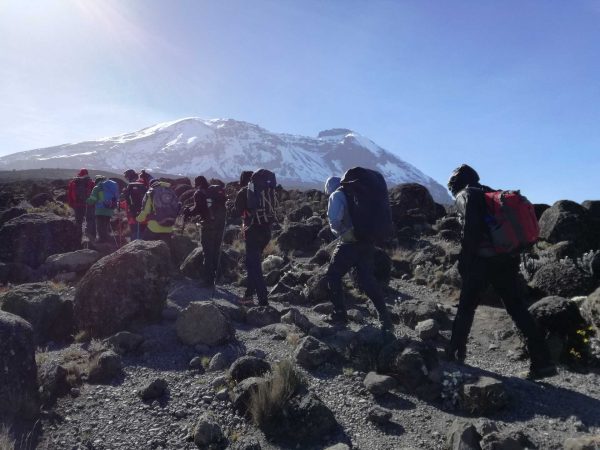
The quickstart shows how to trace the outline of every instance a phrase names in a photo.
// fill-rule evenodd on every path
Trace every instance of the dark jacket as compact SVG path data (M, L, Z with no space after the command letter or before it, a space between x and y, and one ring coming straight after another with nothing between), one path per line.
M216 224L224 223L226 219L226 215L227 211L225 205L217 203L213 204L209 194L206 189L198 188L194 193L193 199L194 203L186 212L186 217L200 216L202 223L206 224L214 222Z

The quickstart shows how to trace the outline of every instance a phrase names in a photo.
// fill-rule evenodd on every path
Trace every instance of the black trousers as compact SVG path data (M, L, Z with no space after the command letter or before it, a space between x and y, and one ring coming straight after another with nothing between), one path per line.
M138 223L132 224L134 223L130 223L129 225L130 229L130 241L143 238L146 227L146 224Z
M201 229L201 243L203 250L204 261L203 274L205 282L210 285L214 284L217 277L217 273L222 240L225 223L219 223L215 221L211 221L210 223L202 224Z
M525 339L532 365L544 366L550 362L549 353L543 337L528 309L520 295L518 278L519 268L519 256L502 255L489 258L476 257L468 265L462 269L463 286L461 291L457 313L453 323L450 350L461 359L465 358L467 341L473 322L475 311L479 303L481 294L491 284L501 298L506 310Z
M152 241L161 240L169 244L171 240L171 233L156 233L152 232L149 228L146 227L142 235L142 239L148 241Z
M374 275L374 245L366 242L340 242L333 253L326 275L329 289L331 294L331 300L334 306L334 315L342 319L346 319L346 308L344 303L344 299L342 281L343 276L353 268L356 268L359 286L362 290L369 298L375 307L378 313L380 322L384 324L391 323L390 315L386 307L383 295Z
M96 215L96 228L98 235L98 242L101 242L105 243L110 241L110 220L112 218L108 216Z
M86 223L86 234L94 238L96 237L96 230L95 207L91 206L87 208L85 207L76 207L72 209L74 209L75 221L77 225L80 231L85 217Z
M248 284L245 294L246 297L252 297L255 293L258 298L259 304L263 305L267 304L267 300L268 294L266 285L262 271L262 255L265 248L271 240L271 231L269 226L261 225L251 225L245 232L246 256L246 264Z

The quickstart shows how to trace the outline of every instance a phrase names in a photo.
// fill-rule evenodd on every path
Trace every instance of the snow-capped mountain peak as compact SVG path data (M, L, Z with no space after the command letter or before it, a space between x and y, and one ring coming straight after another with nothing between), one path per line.
M316 138L270 132L257 125L231 119L205 119L190 117L154 125L131 133L73 144L69 144L17 153L0 158L0 168L10 169L51 168L73 168L86 167L97 169L122 171L128 168L153 170L157 172L195 176L201 174L226 180L237 180L241 171L263 167L274 171L282 184L297 187L321 187L325 179L332 175L342 175L345 170L357 166L369 167L382 173L390 185L407 182L416 182L427 186L437 202L450 203L450 198L445 188L413 166L380 147L371 140L352 130L340 128L321 131Z

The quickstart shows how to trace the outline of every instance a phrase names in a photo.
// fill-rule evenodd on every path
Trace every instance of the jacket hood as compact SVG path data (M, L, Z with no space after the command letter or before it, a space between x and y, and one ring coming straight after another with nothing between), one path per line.
M329 178L328 178L325 184L325 194L330 195L334 192L340 187L341 183L341 178L339 177L331 177Z
M89 176L88 170L84 168L83 168L78 172L77 177L84 177Z

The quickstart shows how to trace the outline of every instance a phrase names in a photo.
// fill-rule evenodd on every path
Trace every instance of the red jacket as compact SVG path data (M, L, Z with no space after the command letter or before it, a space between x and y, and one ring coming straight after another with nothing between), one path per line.
M79 208L86 207L86 199L90 196L91 192L95 185L93 180L86 176L81 178L86 181L85 198L77 199L77 186L76 181L78 177L70 181L68 185L67 200L70 207L75 208Z

